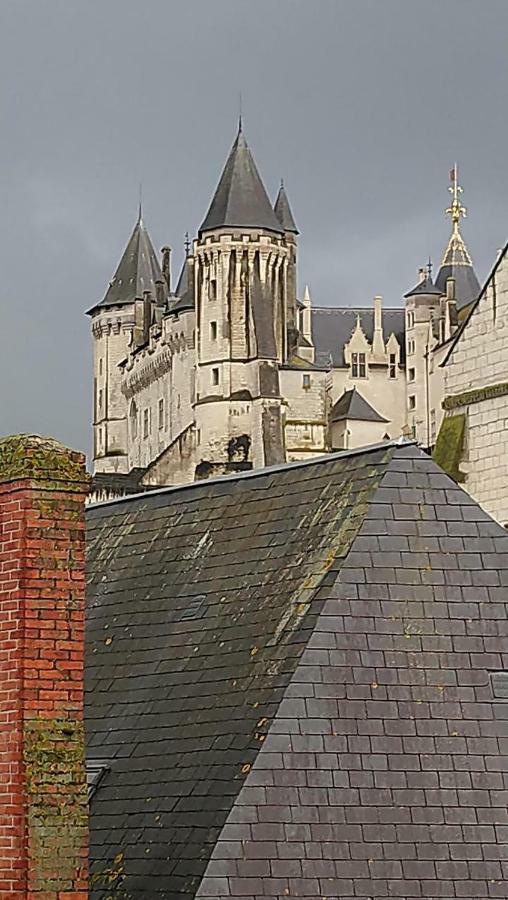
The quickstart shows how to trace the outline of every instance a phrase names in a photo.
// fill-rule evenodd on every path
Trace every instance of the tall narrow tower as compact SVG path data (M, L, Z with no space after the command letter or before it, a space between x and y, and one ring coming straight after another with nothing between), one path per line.
M143 298L144 292L149 291L155 299L156 283L163 279L155 251L143 221L140 207L137 221L110 285L103 300L88 311L92 321L94 393L93 427L94 435L94 472L127 474L127 415L126 400L121 391L121 363L125 360L135 324L135 301Z
M241 123L208 211L201 226L195 246L195 278L197 333L197 376L196 419L199 467L203 473L219 471L224 464L237 463L257 467L285 460L282 400L280 392L278 366L287 360L295 321L296 291L290 287L294 274L289 275L296 262L293 231L287 231L272 207L246 140Z
M467 217L467 210L461 201L463 189L459 184L458 175L458 167L456 163L450 173L450 185L448 189L452 197L451 202L445 213L451 218L452 230L436 279L436 286L442 294L446 294L446 283L449 278L453 278L455 282L455 288L458 310L466 306L478 297L481 288L475 272L470 254L462 235L460 225L461 219Z

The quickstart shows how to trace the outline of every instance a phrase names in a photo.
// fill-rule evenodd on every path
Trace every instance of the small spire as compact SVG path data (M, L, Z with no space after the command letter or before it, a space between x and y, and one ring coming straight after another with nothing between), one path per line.
M238 135L242 134L243 126L242 103L242 93L240 90L239 94L239 98L238 99L239 103L238 110L239 108L238 117Z
M187 259L190 255L191 243L188 230L186 231L184 235L185 239L184 243L185 255Z
M429 256L426 269L427 271L427 277L432 280L432 275L433 265L431 257Z
M143 189L142 182L140 182L139 185L138 211L138 223L142 223L142 203L143 195L142 197Z

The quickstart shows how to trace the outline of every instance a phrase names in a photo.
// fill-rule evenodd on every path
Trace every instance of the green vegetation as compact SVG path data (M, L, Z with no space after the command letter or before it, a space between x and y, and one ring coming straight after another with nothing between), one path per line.
M445 417L442 422L433 455L434 461L451 477L458 482L463 482L465 479L465 474L461 472L459 467L462 454L466 423L466 415L462 413L453 416Z

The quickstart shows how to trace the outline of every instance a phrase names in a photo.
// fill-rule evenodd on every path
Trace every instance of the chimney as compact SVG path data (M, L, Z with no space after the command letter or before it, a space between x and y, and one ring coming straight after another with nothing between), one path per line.
M374 326L372 348L373 355L378 357L380 356L384 356L385 352L382 316L382 296L374 296Z
M171 289L170 264L171 249L169 246L165 246L161 249L162 259L162 273L166 282L167 286L168 294Z
M27 435L0 439L0 787L0 896L16 900L87 900L87 878L88 817L83 714L84 636L84 507L88 486L84 455L68 450L53 440Z
M455 278L449 277L446 281L446 296L447 300L456 300L456 283Z

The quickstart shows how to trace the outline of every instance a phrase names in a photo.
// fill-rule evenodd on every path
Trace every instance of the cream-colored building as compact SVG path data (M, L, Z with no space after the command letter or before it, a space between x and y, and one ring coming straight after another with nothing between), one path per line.
M452 235L435 282L428 267L400 306L385 307L380 296L365 308L316 306L307 288L301 300L297 287L298 232L283 183L273 206L269 199L240 126L207 213L193 243L187 242L184 264L174 289L171 281L169 248L163 248L160 264L141 214L103 300L91 309L94 356L94 454L96 499L156 485L178 483L233 471L256 468L409 435L431 448L440 425L444 375L439 364L458 326L460 315L480 291L458 224L462 213L456 170L452 182Z

